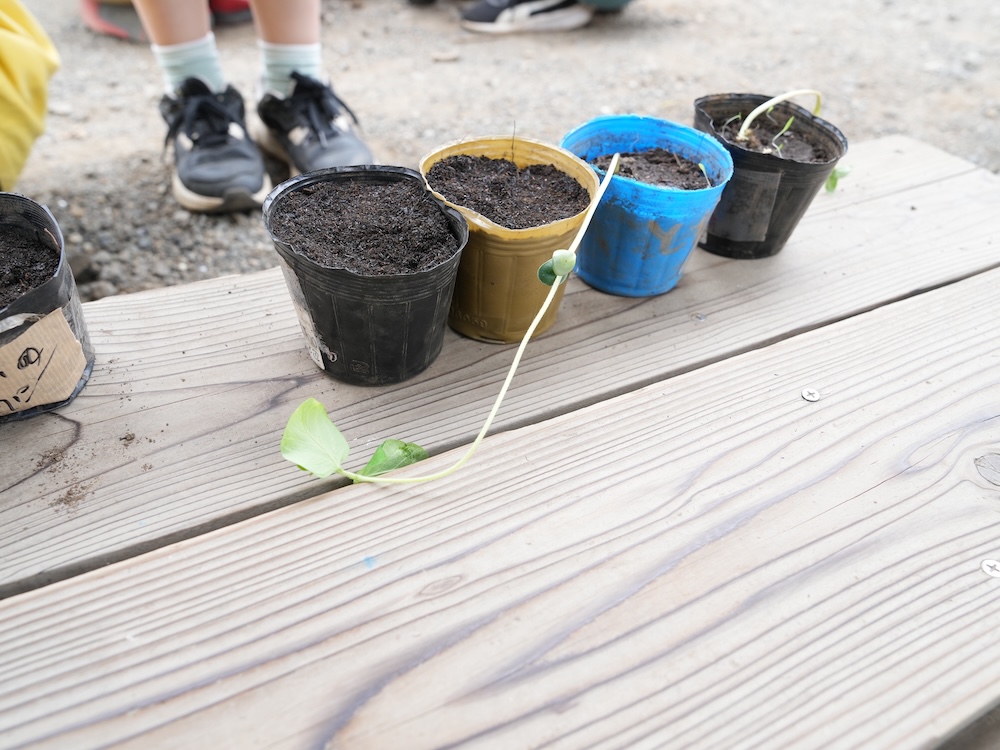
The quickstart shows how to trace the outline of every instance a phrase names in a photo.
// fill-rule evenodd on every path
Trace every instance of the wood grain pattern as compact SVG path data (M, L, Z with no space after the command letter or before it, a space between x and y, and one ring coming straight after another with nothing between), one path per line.
M251 748L789 748L924 748L991 704L1000 680L1000 580L982 572L981 560L1000 557L1000 490L977 471L976 458L1000 452L1000 330L1000 271L994 271L720 362L559 417L491 437L475 460L449 481L407 488L348 487L0 603L0 747ZM455 450L408 471L439 469L455 458ZM801 398L805 386L820 391L819 402Z
M96 371L81 397L59 413L0 427L0 596L23 591L314 495L325 487L291 468L278 456L277 445L287 415L308 395L324 402L352 443L358 466L386 436L414 440L436 452L461 444L477 432L509 364L513 349L476 343L449 332L442 356L426 373L400 386L368 390L336 383L317 370L307 356L278 271L104 300L85 307L98 355ZM547 418L983 270L999 262L990 207L1000 201L1000 179L927 146L899 137L851 147L852 174L833 195L822 194L782 255L746 264L695 251L678 288L661 297L635 300L603 295L574 280L553 331L533 343L495 428L508 429Z

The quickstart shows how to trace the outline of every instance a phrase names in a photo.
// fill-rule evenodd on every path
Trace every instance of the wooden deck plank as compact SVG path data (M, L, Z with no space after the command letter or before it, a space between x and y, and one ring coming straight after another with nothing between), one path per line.
M1000 677L1000 642L993 636L1000 611L1000 579L985 575L981 561L1000 558L1000 488L977 469L976 459L1000 452L1000 328L1000 271L993 271L565 415L491 437L475 460L448 481L404 488L349 487L0 603L0 747L219 747L437 748L462 741L473 747L640 748L653 746L908 749L928 746L992 704ZM417 473L443 467L457 457L456 450L408 470ZM806 386L820 391L816 403L801 398Z
M821 192L810 208L811 215L838 210L847 205L859 203L898 192L903 184L914 187L942 179L945 175L956 176L976 168L970 162L940 150L929 152L921 142L902 135L892 135L873 142L850 145L848 152L838 164L840 168L848 170L848 174L839 181L838 186L832 193ZM876 142L881 153L878 159L871 159L869 150Z
M317 371L307 356L279 272L271 272L104 300L85 306L99 358L92 381L73 404L57 414L0 427L0 596L27 590L311 495L317 487L279 458L276 446L286 417L301 400L314 395L326 404L352 443L360 464L385 437L404 437L437 451L458 445L474 434L489 408L511 359L513 349L476 343L449 332L441 358L424 374L395 388L366 389L339 384ZM495 428L512 428L632 389L993 266L1000 262L993 207L1000 198L1000 178L908 139L894 138L851 147L855 168L840 194L823 195L781 255L763 261L735 262L696 251L678 288L658 298L635 300L601 294L574 280L553 331L533 343Z

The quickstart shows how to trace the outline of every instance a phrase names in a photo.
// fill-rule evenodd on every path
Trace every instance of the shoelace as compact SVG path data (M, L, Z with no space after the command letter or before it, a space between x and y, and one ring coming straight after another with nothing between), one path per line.
M181 131L190 136L193 142L201 146L214 146L224 144L229 136L228 131L231 123L238 122L237 118L215 94L210 95L195 95L185 98L180 116L172 118L165 140L165 145Z
M354 122L358 124L358 119L352 110L333 92L332 88L309 76L293 71L291 75L297 81L289 101L289 106L295 112L305 117L311 130L317 134L321 144L326 145L329 137L338 135L333 123L342 111L350 115Z

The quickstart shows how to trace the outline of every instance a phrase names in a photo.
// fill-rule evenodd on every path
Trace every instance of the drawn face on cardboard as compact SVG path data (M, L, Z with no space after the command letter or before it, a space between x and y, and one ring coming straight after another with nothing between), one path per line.
M7 364L4 369L0 369L0 414L21 411L32 406L31 400L38 385L52 358L54 347L40 349L33 346L26 346L20 353L16 360L16 365L13 369Z
M72 395L87 364L80 344L72 332L61 310L56 310L34 323L23 333L0 348L0 417L38 407L63 402Z

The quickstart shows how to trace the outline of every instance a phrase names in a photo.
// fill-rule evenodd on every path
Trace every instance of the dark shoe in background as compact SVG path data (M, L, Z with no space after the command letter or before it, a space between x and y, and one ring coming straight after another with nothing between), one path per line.
M544 32L573 30L588 25L594 14L594 9L575 0L480 0L463 12L461 25L468 30L483 33L499 34L525 32Z

